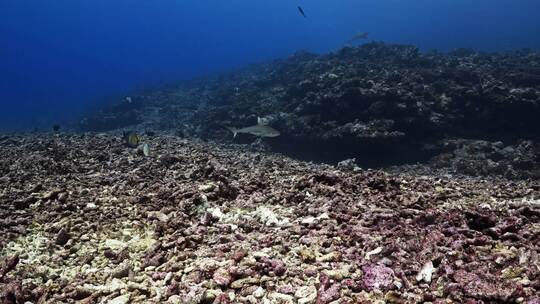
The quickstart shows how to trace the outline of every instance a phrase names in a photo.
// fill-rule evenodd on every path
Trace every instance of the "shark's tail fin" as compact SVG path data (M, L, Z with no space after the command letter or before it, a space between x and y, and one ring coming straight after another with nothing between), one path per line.
M234 138L236 137L238 132L237 133L237 129L230 127L226 127L227 129L233 133L233 138Z

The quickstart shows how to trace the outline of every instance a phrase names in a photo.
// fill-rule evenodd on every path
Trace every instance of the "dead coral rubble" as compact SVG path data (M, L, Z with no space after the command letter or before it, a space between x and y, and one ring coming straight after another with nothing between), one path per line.
M540 292L540 185L536 182L452 177L436 174L420 176L304 163L278 155L244 151L242 146L228 146L157 135L147 140L153 150L153 157L145 157L124 146L119 138L111 135L28 136L10 137L0 145L1 188L0 195L0 303L163 303L373 303L379 301L398 303L430 302L435 303L536 303Z

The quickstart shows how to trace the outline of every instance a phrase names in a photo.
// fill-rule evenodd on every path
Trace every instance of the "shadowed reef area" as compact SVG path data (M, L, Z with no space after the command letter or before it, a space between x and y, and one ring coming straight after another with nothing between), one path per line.
M103 131L136 125L145 130L159 130L219 141L230 141L231 136L223 126L241 127L255 124L259 116L281 132L281 136L257 144L259 148L280 152L302 159L333 163L353 157L361 167L378 167L422 162L467 174L480 175L501 175L512 178L540 178L539 154L540 126L540 53L526 50L502 53L481 53L469 50L457 50L450 53L421 52L413 46L371 43L355 48L347 47L330 54L318 55L302 52L285 59L252 66L229 73L188 82L167 89L148 91L89 116L81 122L80 129L87 131ZM246 137L235 140L242 143L252 143L254 138Z

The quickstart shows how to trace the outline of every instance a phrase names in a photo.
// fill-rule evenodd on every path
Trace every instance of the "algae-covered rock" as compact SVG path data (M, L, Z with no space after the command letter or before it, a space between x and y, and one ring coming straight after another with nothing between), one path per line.
M317 290L315 286L303 286L299 288L298 288L294 295L297 299L299 304L300 303L305 304L314 303L317 297Z
M130 301L130 294L124 294L126 295L122 295L108 301L107 304L128 304Z
M383 265L375 265L372 264L368 265L364 265L362 268L363 275L362 280L364 288L371 291L374 290L386 290L390 289L393 285L394 277L394 271L390 268Z

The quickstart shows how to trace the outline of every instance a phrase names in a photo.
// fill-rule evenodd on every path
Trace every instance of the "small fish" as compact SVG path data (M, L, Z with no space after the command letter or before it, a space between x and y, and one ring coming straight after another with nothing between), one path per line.
M305 18L307 18L307 17L302 7L299 6L297 7L301 15Z
M233 134L233 138L235 138L239 132L240 133L249 134L254 135L258 137L276 137L280 135L279 131L269 126L263 124L262 118L258 118L258 122L257 125L247 127L239 129L236 129L231 127L227 127Z
M150 149L148 144L146 143L144 143L142 149L143 155L147 157L150 155Z
M134 132L130 131L128 132L124 132L123 135L124 140L127 146L132 147L130 148L135 148L140 144L141 140L139 136Z

